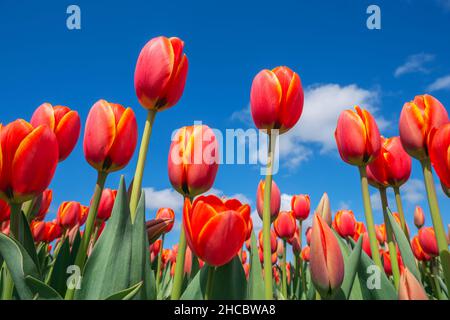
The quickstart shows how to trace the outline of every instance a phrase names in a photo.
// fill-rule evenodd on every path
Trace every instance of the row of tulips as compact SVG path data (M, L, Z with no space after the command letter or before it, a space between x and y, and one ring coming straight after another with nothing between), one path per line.
M86 160L97 172L97 180L89 207L72 200L61 203L54 221L44 221L52 200L52 192L48 188L59 163L68 157L78 142L82 121L75 110L46 103L37 108L30 122L20 119L0 128L0 215L1 295L3 299L345 299L449 299L450 259L445 231L438 205L432 171L433 166L440 179L444 192L450 196L449 123L447 111L437 99L428 95L419 96L404 105L400 118L400 137L381 137L374 116L360 107L342 112L337 122L335 137L339 153L344 161L359 168L365 221L357 221L352 210L340 210L333 215L328 194L324 194L312 215L309 194L293 195L290 211L280 211L281 193L272 176L276 136L287 132L299 122L303 109L304 95L299 75L285 66L259 72L254 78L250 93L251 114L257 128L268 134L268 161L265 178L256 189L256 209L264 226L257 235L253 229L250 206L236 199L205 195L213 186L219 166L218 143L213 131L206 125L187 126L179 129L171 143L168 159L168 178L184 202L178 243L170 249L163 247L166 234L172 232L176 213L170 208L160 208L153 219L145 221L145 201L142 186L152 128L157 114L176 105L183 93L188 71L188 59L184 51L184 42L177 38L158 37L149 41L140 52L136 65L134 83L138 101L147 111L134 177L127 189L123 177L117 190L104 188L108 175L125 167L130 161L135 151L138 135L137 121L133 109L101 99L92 106L85 123L83 147ZM424 227L424 211L418 206L413 219L419 231L412 239L403 208L400 190L411 174L411 157L421 161L433 227ZM369 184L378 190L382 203L384 223L375 226L369 195ZM397 212L391 213L386 194L388 187L394 190ZM313 224L304 230L308 217Z

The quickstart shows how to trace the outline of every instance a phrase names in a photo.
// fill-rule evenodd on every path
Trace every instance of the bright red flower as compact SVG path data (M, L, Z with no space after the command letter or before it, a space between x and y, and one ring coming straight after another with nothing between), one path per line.
M271 252L274 253L277 251L277 246L278 246L276 234L274 230L272 229L271 228L270 234ZM261 229L258 235L259 243L260 248L263 249L264 246L263 241L263 234L262 229Z
M71 229L77 225L79 221L79 218L81 214L81 206L79 202L73 201L66 201L62 203L58 209L57 216L57 224L63 228L67 230Z
M294 195L291 200L291 209L293 212L294 217L298 220L302 221L307 219L309 215L310 211L310 199L309 195Z
M430 140L429 151L430 159L436 172L439 177L445 193L450 197L450 130L450 123L446 123L437 129L435 128L431 131L430 136Z
M272 180L271 194L270 205L270 211L271 219L273 222L276 218L279 212L281 204L281 194L279 189L274 180ZM256 199L256 205L258 214L262 220L263 219L264 199L265 181L261 180L258 185Z
M173 221L169 224L167 226L164 233L167 233L171 231L173 227L175 219L175 215L174 211L170 208L159 208L156 214L156 219L172 219Z
M79 226L83 226L86 221L88 216L89 211L89 207L84 205L81 205L81 208L79 220L78 222Z
M113 190L108 188L104 188L102 192L101 198L99 203L98 208L96 219L104 221L108 220L110 218L114 204L117 193L117 190Z
M383 260L383 264L384 268L386 274L390 276L392 275L392 268L390 254L388 250L383 250L380 252ZM400 253L400 252L397 247L397 260L400 271L400 273L403 269L404 268L402 259Z
M431 227L423 227L419 230L418 234L419 242L425 253L426 253L432 257L435 257L439 255L439 251L436 238L434 229Z
M335 230L337 231L340 236L345 238L348 237L353 237L355 233L356 225L356 220L354 216L353 211L349 210L340 210L338 211L337 211L332 225Z
M274 229L278 237L282 239L287 240L291 239L295 234L297 227L296 221L292 213L292 211L281 211L278 215L274 222Z
M30 225L30 229L34 240L37 244L38 243L44 240L45 236L46 226L46 222L43 221L33 220Z
M413 237L411 241L411 245L412 251L417 260L422 261L429 261L431 258L423 249L420 244L419 238L417 234L416 236Z
M62 233L62 231L59 225L59 224L54 221L50 222L45 222L45 229L44 236L42 240L43 241L49 243L60 237Z

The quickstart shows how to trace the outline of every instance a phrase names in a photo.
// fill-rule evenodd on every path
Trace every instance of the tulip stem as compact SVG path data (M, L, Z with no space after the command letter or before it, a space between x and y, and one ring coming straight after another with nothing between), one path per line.
M144 129L140 147L136 169L133 181L132 190L130 200L130 204L131 220L133 223L136 215L136 210L140 196L142 185L143 174L151 135L154 121L157 111L152 109L148 111Z
M20 243L22 244L24 243L23 234L22 218L22 214L21 210L22 204L15 203L11 202L10 204L9 202L10 210L10 228L11 236L15 239Z
M209 266L208 269L207 281L206 285L206 289L204 299L206 300L210 300L212 296L214 280L214 278L216 267L212 266Z
M287 249L286 245L286 241L287 240L283 239L283 249L281 265L282 271L282 292L285 299L288 299L287 294L287 279L286 260L286 249Z
M304 280L304 273L303 264L303 260L301 256L302 248L302 230L303 220L300 220L299 223L299 245L300 251L298 255L299 271L300 281L301 279L302 291L303 293L306 292L306 284ZM300 296L299 299L301 298Z
M272 135L268 133L269 140L268 147L267 168L265 180L264 191L263 224L263 246L264 268L265 297L266 300L273 300L272 274L271 249L270 233L271 223L271 191L272 185L273 153L273 145L277 141L272 139Z
M448 245L444 228L439 209L433 177L433 174L431 170L431 164L429 158L425 158L427 159L421 161L428 200L433 225L436 237L439 253L441 259L441 263L444 275L447 288L450 288L450 254L448 249Z
M164 242L164 234L162 234L162 237L158 255L157 265L156 284L156 288L157 294L159 291L160 281L161 277L160 272L161 274L162 255L163 248Z
M108 173L99 171L92 201L90 206L86 223L84 231L79 248L76 255L75 264L80 270L81 274L83 273L84 265L87 256L87 252L89 244L90 243L93 230L100 200ZM74 298L75 288L68 287L65 297L66 300L71 300Z
M444 300L444 297L441 288L438 278L439 274L438 267L438 262L437 257L433 258L432 258L430 262L430 268L432 281L434 284L433 286L435 290L436 295L438 300Z
M397 290L399 286L400 274L397 255L396 245L393 238L393 232L388 215L387 209L388 207L388 202L386 192L386 188L379 188L380 195L382 204L383 214L385 224L387 241L388 244L389 254L391 262L391 267L394 280L395 287Z
M410 239L410 238L406 222L405 217L404 211L401 198L400 191L399 187L393 187L394 191L396 202L401 224L401 226L408 240Z
M372 259L376 265L380 268L381 272L383 269L379 253L378 248L374 223L373 218L372 209L370 201L370 197L369 193L368 184L367 174L365 165L359 167L361 183L362 197L363 195L364 210L367 227L369 237Z
M32 211L37 201L37 197L33 197L33 199L27 201L22 204L22 209L27 220L29 223L32 219Z

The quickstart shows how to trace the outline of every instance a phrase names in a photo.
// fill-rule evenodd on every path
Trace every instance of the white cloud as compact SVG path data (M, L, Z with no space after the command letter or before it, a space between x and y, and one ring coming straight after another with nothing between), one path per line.
M376 192L371 194L370 197L371 205L373 210L381 210L382 208L381 202L381 198L379 193L377 190Z
M418 53L420 54L415 54L408 56L404 64L400 65L394 72L395 78L405 74L412 73L420 72L421 73L426 73L430 71L425 66L426 64L434 60L435 56L431 54L423 53Z
M178 193L174 190L170 188L165 189L157 190L151 187L148 187L143 189L145 193L145 202L147 210L156 210L160 208L165 207L172 208L176 212L181 210L183 206L183 197Z
M290 211L291 209L291 203L292 195L287 194L283 193L282 195L281 193L281 202L280 211Z
M423 181L419 179L411 179L403 185L400 190L401 192L402 199L403 199L413 205L415 205L425 199L425 187Z
M448 76L444 76L437 79L427 87L427 90L431 92L433 91L444 90L450 90L450 75L446 75Z
M349 210L351 208L350 201L340 201L338 205L338 210Z

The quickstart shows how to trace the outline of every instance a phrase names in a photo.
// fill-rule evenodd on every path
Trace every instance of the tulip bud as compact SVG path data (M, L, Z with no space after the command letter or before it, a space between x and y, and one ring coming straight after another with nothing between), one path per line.
M283 255L283 253L285 249L283 243L284 242L280 239L278 239L277 243L277 247L276 254L277 252L277 257L282 257Z
M174 211L170 208L159 208L156 214L156 219L170 219L172 222L168 225L167 226L164 232L165 233L167 233L171 231L173 227L175 219L175 215Z
M425 253L426 253L432 257L435 257L439 255L439 251L438 249L437 242L434 229L431 227L423 227L419 230L418 234L419 242Z
M277 248L277 241L276 234L273 229L271 229L270 234L271 252L274 253L276 252ZM261 229L258 236L259 241L259 245L262 250L263 248L263 233Z
M252 84L250 101L252 118L257 128L269 130L274 129L278 129L281 134L292 128L298 121L302 113L304 100L304 95L300 78L297 74L287 67L278 67L272 70L261 70L255 77Z
M287 240L293 237L297 228L296 221L291 211L281 211L278 215L274 222L274 229L278 237L282 239Z
M89 207L87 206L81 205L81 208L79 220L78 222L79 226L83 226L86 221L88 216L89 211Z
M10 208L9 204L5 201L1 199L0 200L0 223L1 223L10 219Z
M99 203L98 208L96 219L98 220L105 221L109 219L111 215L115 200L117 194L117 190L112 190L108 188L104 188L102 192L101 198ZM92 201L91 199L91 203L92 205Z
M310 211L310 197L307 195L294 195L291 200L291 209L295 218L296 219L300 221L306 220L308 218Z
M79 202L71 201L65 201L59 206L57 214L57 223L64 229L68 230L72 228L77 225L81 212L81 206Z
M335 229L341 237L345 238L348 237L353 237L355 232L356 224L356 220L354 216L353 211L349 210L339 210L336 214L333 223L332 222L333 229Z
M386 241L386 231L385 224L380 224L382 225L376 225L375 228L376 233L376 237L380 245L383 245Z
M279 212L281 204L281 194L279 189L274 180L272 180L271 196L270 203L270 209L271 221L273 222L276 218ZM264 203L264 199L265 181L261 180L258 186L256 198L256 203L258 215L263 219Z
M306 231L305 230L306 241L309 247L311 241L311 237L312 229L311 227L308 227Z
M315 210L314 214L317 214L321 216L330 227L332 224L332 216L329 199L327 193L324 193L316 209Z
M44 240L45 234L45 222L35 220L31 222L30 227L31 232L34 240L37 244L38 243Z
M171 107L176 104L181 97L183 92L187 76L188 66L188 61L187 57L183 52L184 42L177 37L168 38L161 36L152 39L144 46L139 55L136 66L134 78L134 82L136 94L141 105L145 108L160 111Z
M416 206L414 213L414 222L415 226L419 229L424 225L425 221L425 216L423 210L420 206Z
M296 256L300 254L301 252L301 245L299 235L299 229L297 228L295 232L293 237L290 240L289 238L289 242L292 247L293 252Z
M137 141L137 123L134 113L130 107L126 109L121 105L108 102L104 100L99 100L94 104L89 113L86 121L84 139L84 151L85 157L89 164L98 171L105 172L111 172L119 170L126 166L133 155Z
M160 219L155 219L147 221L146 224L146 229L149 241L149 243L154 243L162 234L166 232L167 228L172 224L173 224L173 219L167 218L158 218Z
M309 262L310 260L310 248L311 247L308 246L304 247L301 253L301 257L303 261L305 261Z
M401 112L399 123L400 138L403 146L407 153L418 160L422 160L428 157L429 135L433 128L437 128L449 121L447 112L444 106L434 97L426 94L427 95L416 96L414 100L409 102L405 103Z
M432 129L430 133L430 139L429 153L431 162L436 172L440 179L443 190L446 195L450 197L449 188L450 190L450 156L449 158L450 150L450 123L447 123L437 128Z
M359 238L361 234L362 234L367 231L366 230L365 226L363 222L356 222L355 227L355 232L353 238L356 241L358 241Z
M344 263L342 254L338 242L331 229L320 215L315 214L313 220L311 240L310 263L311 276L315 287L323 297L328 297L332 295L336 289L340 288L344 277Z
M399 300L428 300L428 296L420 283L410 271L406 268L405 268L400 278L399 286L398 295Z
M345 110L340 114L335 132L335 137L339 153L342 159L351 165L360 166L368 164L378 155L381 145L379 130L374 118L368 111L357 106L355 106L356 113L351 110Z

